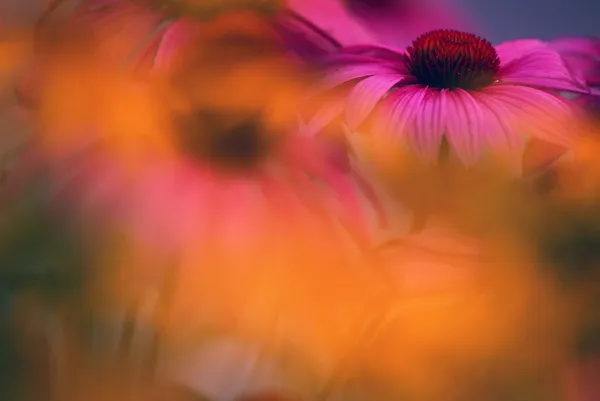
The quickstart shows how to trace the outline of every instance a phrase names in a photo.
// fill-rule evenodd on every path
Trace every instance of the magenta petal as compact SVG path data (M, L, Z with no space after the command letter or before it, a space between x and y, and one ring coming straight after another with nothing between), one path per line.
M565 91L569 91L577 93L589 93L589 87L581 80L577 80L562 58L557 52L547 49L535 49L528 54L502 65L499 72L501 82L533 86L552 90Z
M369 77L359 82L352 90L349 97L346 112L346 119L350 129L356 129L368 116L373 110L380 100L389 92L392 87L402 81L404 76L397 74L382 74Z
M287 11L278 14L273 23L274 28L285 44L286 48L300 56L303 60L312 61L317 60L328 54L338 51L342 46L337 41L326 32L322 30L307 19L296 13Z
M336 69L326 74L322 82L318 87L311 90L306 96L308 98L336 87L349 81L360 78L381 74L398 74L398 69L394 65L387 63L376 63L366 63L336 68Z
M472 97L470 93L460 89L456 89L448 92L448 98L446 104L446 127L448 140L452 148L458 157L465 165L469 166L475 163L479 159L485 137L482 129L484 125L483 120L484 115L478 102Z
M322 29L338 41L343 45L348 45L368 43L375 43L376 41L373 35L362 25L351 16L339 0L287 0L286 2L291 9L307 19Z
M355 54L362 55L371 56L395 62L400 62L404 63L406 57L406 53L396 48L378 45L356 45L352 46L348 46L340 50L338 54L349 54L347 55Z
M506 116L517 127L525 134L531 135L564 146L571 146L573 138L573 134L577 131L577 120L573 110L567 100L557 95L530 87L507 85L497 85L487 88L484 92L506 106L510 114Z
M580 74L590 86L600 86L600 38L578 37L569 37L556 40L549 43L550 47L560 53L565 60L569 68L576 73Z
M560 52L576 53L583 54L593 57L600 57L600 38L590 37L564 37L548 42L551 48Z
M445 0L343 0L352 14L378 38L381 43L388 45L402 47L406 46L417 36L430 30L443 28L448 29L471 30L472 27L465 15L454 2L449 2Z
M192 22L184 19L175 21L162 31L159 45L155 56L154 63L155 68L160 69L167 69L170 65L176 53L181 50L182 47L186 41L191 39L194 33L196 28Z
M503 65L520 58L536 50L547 48L549 44L537 39L517 39L519 40L507 41L495 46L496 51L500 60Z

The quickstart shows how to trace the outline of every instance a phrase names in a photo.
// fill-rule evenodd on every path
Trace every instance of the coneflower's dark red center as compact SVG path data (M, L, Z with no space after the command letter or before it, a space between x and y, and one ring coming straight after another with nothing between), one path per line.
M492 82L499 68L500 62L496 51L489 41L472 34L453 30L433 30L418 37L407 50L408 54L407 65L411 73L421 84L436 88L455 89L453 88L474 89L484 87Z

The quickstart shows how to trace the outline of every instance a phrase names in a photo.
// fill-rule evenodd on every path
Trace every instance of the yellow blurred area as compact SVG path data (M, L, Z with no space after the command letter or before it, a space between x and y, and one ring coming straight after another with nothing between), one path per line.
M32 71L39 84L33 88L40 104L37 120L42 141L51 153L69 151L95 139L101 139L129 162L145 152L154 155L180 155L174 136L178 135L178 121L192 116L199 110L212 111L235 118L257 114L267 129L263 134L283 134L297 123L297 113L303 89L309 77L307 72L288 62L275 47L266 53L252 53L232 59L229 55L241 51L248 51L244 36L256 39L256 43L268 47L261 39L267 30L255 16L241 13L219 19L203 28L203 42L191 41L175 53L168 69L144 70L130 70L123 60L103 50L107 44L83 33L76 38L64 39L49 47L45 56L38 61L41 72ZM219 41L230 34L234 35L230 42Z
M128 243L123 249L107 252L98 269L102 274L90 283L97 293L98 308L107 308L107 300L115 300L125 305L138 304L148 298L158 296L156 311L143 319L159 329L165 341L180 349L196 349L212 339L233 336L259 345L277 357L283 371L297 369L311 376L322 386L340 369L356 362L354 353L361 340L361 333L373 312L381 310L383 301L387 300L387 287L372 267L358 258L352 261L342 243L337 242L336 233L328 225L292 211L287 214L285 228L281 217L265 214L260 220L267 228L249 228L255 234L235 248L224 247L220 238L197 240L183 244L178 255L174 256L143 244ZM315 391L300 386L299 391Z
M367 370L371 375L383 377L382 382L392 383L398 394L407 394L414 400L437 400L452 396L465 397L467 391L476 387L483 369L498 373L502 370L529 373L555 369L565 360L574 325L571 307L558 291L554 281L540 274L533 259L506 245L481 242L446 230L438 231L434 230L406 238L404 243L386 252L385 266L396 287L396 296L382 317L364 348Z
M474 386L481 370L489 369L490 374L554 375L568 358L575 328L580 322L577 300L559 291L555 278L541 273L534 256L524 252L519 243L507 241L485 242L447 229L433 230L400 238L399 242L383 251L377 261L362 260L350 262L339 257L343 252L327 240L331 235L319 234L318 226L305 230L305 236L283 235L281 231L266 231L263 246L252 247L252 252L220 255L204 247L188 247L178 259L160 258L155 250L129 247L119 265L131 277L105 275L101 293L129 304L137 297L158 296L158 313L145 317L162 332L167 341L183 349L197 347L205 341L225 336L235 336L261 345L281 358L282 369L307 369L320 386L327 386L331 379L344 384L349 380L367 387L375 380L393 393L409 395L416 400L439 400L450 394L461 397ZM148 269L143 277L135 273L139 268ZM310 392L305 383L298 385L300 391ZM111 257L106 266L116 266Z
M577 201L596 201L598 198L598 191L600 187L600 128L594 131L588 132L582 134L574 146L572 160L559 164L556 169L557 179L557 188L556 193L559 198Z

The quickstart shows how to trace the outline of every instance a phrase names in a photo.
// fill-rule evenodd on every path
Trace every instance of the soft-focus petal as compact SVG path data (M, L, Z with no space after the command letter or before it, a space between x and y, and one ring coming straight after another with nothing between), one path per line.
M184 19L180 19L172 23L160 33L160 38L154 60L154 67L160 70L165 70L170 66L177 52L181 50L185 43L193 38L194 32L194 24L190 21Z
M339 0L345 3L351 13L378 38L381 43L392 46L401 47L407 46L414 38L423 33L435 29L446 29L473 30L473 24L456 3L442 0Z
M483 117L480 106L474 98L467 92L463 90L448 91L445 107L446 128L448 140L452 148L463 163L468 166L476 162L480 155L484 139L482 127L482 121Z
M274 26L280 36L288 49L299 56L303 59L310 61L318 60L328 54L338 51L341 47L340 43L319 27L297 13L289 12L281 12L274 21Z
M483 92L499 101L503 102L510 114L503 117L509 120L524 134L534 136L564 146L571 146L573 139L573 135L577 131L576 126L578 122L574 113L567 100L557 95L533 88L513 85L496 85L485 89Z
M305 128L305 131L310 134L316 134L342 114L346 103L346 99L340 97L327 103L320 108L311 118Z
M322 29L338 41L343 45L377 43L375 37L363 26L350 15L348 11L339 0L288 0L287 2L290 8Z
M549 42L549 47L560 53L565 60L570 69L576 73L581 74L586 81L591 86L600 86L600 38L584 37L565 37Z
M540 173L539 172L544 170L554 163L557 159L564 155L570 149L535 138L531 138L527 145L523 154L523 175Z
M355 79L381 74L399 74L398 68L390 63L384 64L376 62L371 62L369 63L361 63L354 65L349 65L344 67L340 67L326 74L322 82L308 93L307 97L323 92Z
M501 82L525 85L560 91L569 91L579 93L589 93L589 88L584 82L577 80L565 63L561 56L555 51L547 49L532 49L529 53L513 60L506 64L502 64L499 73L499 78Z
M495 46L496 51L501 62L501 64L505 64L529 54L533 51L546 48L547 44L540 40L536 39L518 39L515 40L504 42Z
M379 74L366 78L355 85L350 94L348 100L348 104L346 110L346 118L350 128L354 129L364 121L373 110L380 100L397 84L405 77L399 74Z

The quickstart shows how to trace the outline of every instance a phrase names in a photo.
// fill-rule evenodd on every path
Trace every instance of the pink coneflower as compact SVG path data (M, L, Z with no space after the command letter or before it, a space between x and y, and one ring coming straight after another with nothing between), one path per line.
M215 62L205 63L206 69L214 69L209 74L218 73L224 58L241 65L254 58L263 57L297 56L289 60L298 61L298 56L302 64L338 49L340 45L332 38L298 14L285 10L274 13L262 13L252 7L256 2L226 2L232 9L208 19L199 19L193 14L167 12L163 9L149 6L149 2L130 0L89 0L82 3L70 19L76 27L85 27L87 34L93 34L96 44L93 54L114 63L127 65L136 71L153 75L170 74L175 65L203 51L207 57L212 51ZM382 224L385 218L383 210L371 185L351 162L344 141L328 141L323 142L330 163L349 176L360 187L362 192L377 209ZM22 99L31 106L39 102L40 87L44 88L43 76L47 67L42 58L40 64L22 82L19 93ZM239 44L229 54L225 54L234 42Z
M301 359L326 375L355 342L354 334L366 304L375 296L371 282L379 282L372 269L362 267L355 245L367 239L365 211L350 179L326 159L323 145L297 130L295 104L302 97L296 69L285 70L286 63L267 61L228 65L227 74L206 75L204 59L172 72L171 80L154 95L162 107L150 108L151 100L127 98L124 118L116 120L103 100L87 105L81 100L104 87L107 96L120 105L124 93L103 82L89 94L85 85L77 88L83 96L72 100L57 88L67 103L60 104L44 96L42 108L60 106L76 119L99 115L101 121L87 119L88 125L100 130L95 148L74 151L75 157L50 160L44 168L54 179L56 206L80 218L90 231L100 225L118 248L104 249L97 243L100 268L93 284L106 287L119 300L136 301L141 292L159 287L166 277L174 285L166 313L156 321L167 335L188 341L207 329L211 332L233 331L277 349L288 348ZM82 83L86 74L76 68L58 78ZM57 127L50 123L43 124L39 137L54 136ZM78 123L70 128L77 139L83 136ZM356 237L353 243L343 230L344 224ZM73 141L73 137L63 132L62 140ZM81 103L87 110L81 110L72 102Z
M346 119L351 129L356 129L373 113L373 134L392 133L393 137L405 139L410 149L427 162L436 161L444 137L453 151L464 164L471 165L478 160L486 147L502 151L513 151L522 147L522 133L564 146L569 146L574 114L568 102L553 92L590 93L587 84L570 70L557 52L546 47L538 48L523 47L519 41L503 43L495 47L488 41L473 34L450 30L434 30L421 35L406 50L372 45L348 47L330 58L330 70L325 79L325 89L347 84L352 86L345 109Z

